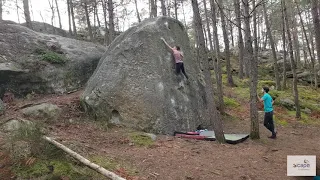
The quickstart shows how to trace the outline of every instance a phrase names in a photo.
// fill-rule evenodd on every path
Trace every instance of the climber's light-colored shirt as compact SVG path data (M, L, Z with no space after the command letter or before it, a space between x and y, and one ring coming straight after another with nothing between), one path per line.
M174 58L175 59L175 63L179 63L183 62L182 59L182 53L180 51L172 49Z

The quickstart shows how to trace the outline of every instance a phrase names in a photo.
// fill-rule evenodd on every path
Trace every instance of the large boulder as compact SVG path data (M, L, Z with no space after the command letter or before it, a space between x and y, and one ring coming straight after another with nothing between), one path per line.
M5 21L0 22L0 37L1 41L0 46L0 87L11 90L18 95L25 95L31 92L42 93L64 93L70 91L77 90L85 84L94 71L100 59L105 51L105 47L88 42L85 42L54 35L45 34L33 31L21 25Z
M115 39L100 62L95 72L88 82L84 92L81 97L81 101L84 108L98 120L102 120L114 123L125 125L151 132L171 134L176 130L193 130L199 125L210 125L209 119L206 112L207 101L204 86L198 78L202 77L199 68L199 64L196 59L192 57L187 34L181 22L171 18L165 17L159 17L154 19L149 19L131 28ZM181 75L177 76L173 68L173 58L171 52L159 38L164 37L171 46L179 45L183 51L185 68L190 79L188 83Z
M43 33L48 34L53 34L65 37L71 36L67 33L68 32L64 30L53 26L47 23L42 22L32 21L31 24L32 24L32 28L34 31ZM26 26L26 23L21 24L24 26Z

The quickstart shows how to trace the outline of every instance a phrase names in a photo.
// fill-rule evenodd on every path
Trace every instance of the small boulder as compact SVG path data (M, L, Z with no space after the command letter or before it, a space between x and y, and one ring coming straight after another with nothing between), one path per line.
M304 108L306 109L302 109L302 113L303 112L307 114L311 114L313 112L308 108Z
M30 127L32 126L32 122L27 120L22 120L22 119L20 120L11 120L6 123L5 123L3 127L4 131L9 132L15 131L19 129L21 127L26 126L30 126Z
M48 121L53 121L57 120L61 112L61 108L60 108L56 105L52 104L44 103L42 104L37 105L30 107L29 107L22 109L22 111L23 115L27 117L31 117Z
M144 133L145 135L149 137L154 141L156 140L157 136L155 134L149 133Z
M283 98L285 99L280 99L280 103L279 101L280 105L281 105L289 110L294 110L295 109L295 105L294 101L288 98Z
M258 111L258 118L260 123L263 123L264 121L264 111Z

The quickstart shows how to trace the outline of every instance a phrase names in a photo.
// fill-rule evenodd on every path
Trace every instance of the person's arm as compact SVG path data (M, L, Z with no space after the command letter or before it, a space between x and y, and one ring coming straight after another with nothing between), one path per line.
M173 48L166 42L164 38L161 37L160 39L164 42L166 46L172 50Z
M264 100L263 97L261 98L257 95L258 100L261 102L265 101Z

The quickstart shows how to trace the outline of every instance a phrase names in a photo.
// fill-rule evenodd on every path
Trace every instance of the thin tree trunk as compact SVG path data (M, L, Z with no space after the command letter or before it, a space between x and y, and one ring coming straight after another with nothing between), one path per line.
M43 17L41 13L41 11L39 12L41 19L42 17L42 21L44 26L45 31L47 31L47 26Z
M223 2L223 0L218 0L220 9L219 9L221 21L223 34L224 39L225 51L226 64L227 76L228 84L230 87L234 87L235 85L232 77L231 70L230 55L229 38L228 36L226 23L224 11L222 9L224 7Z
M96 0L95 0L94 4L95 8L95 11L96 15L95 13L98 25L98 27L101 27L100 18L99 20L98 11L98 4Z
M210 25L209 20L207 7L206 0L203 0L203 2L205 13L205 19L207 27L209 43L210 47L210 51L213 51L213 45L211 33L210 29Z
M167 16L166 8L165 1L166 0L160 0L161 6L161 11L163 16Z
M60 14L59 8L58 5L57 0L55 0L57 11L59 23L59 28L62 29L61 19Z
M178 19L178 7L177 0L174 0L174 5L175 15L175 19Z
M283 3L281 0L281 7L282 23L282 40L283 56L283 83L282 87L284 91L285 90L287 86L286 79L287 79L286 74L286 63L287 59L286 54L287 56L286 47L286 37L285 32L286 34L285 30L286 30L285 24L284 9Z
M171 5L171 0L167 0L167 8L168 14L167 12L169 18L170 16L171 18L171 7L170 3Z
M258 108L257 110L257 94L258 74L258 67L257 60L254 56L253 53L252 40L250 27L250 23L249 4L248 0L243 0L244 10L245 33L245 44L246 53L250 62L250 69L251 67L250 76L250 112L251 126L251 130L250 137L253 139L258 139L260 138L259 131Z
M288 13L287 15L285 0L282 0L284 8L284 13L286 25L287 28L286 28L288 40L289 46L289 50L290 60L293 76L293 87L294 99L296 110L296 118L300 118L301 116L301 114L299 102L299 97L297 85L297 79L296 68L296 64L294 58L293 49L292 40L290 32L289 20L288 19Z
M208 107L208 112L210 120L210 121L213 125L213 129L214 129L217 140L221 143L225 143L225 136L224 138L223 128L220 115L217 110L216 107L214 99L213 90L213 85L211 77L211 75L209 67L209 63L207 59L205 47L204 42L204 37L202 29L202 23L199 11L198 3L197 0L191 0L192 4L193 12L194 16L194 20L196 35L197 42L198 46L197 51L197 57L198 61L203 63L205 68L204 74L206 83L206 87L205 89L207 97Z
M2 16L3 8L2 9L3 3L2 5L2 0L0 0L0 20L3 20Z
M23 0L24 12L26 22L26 26L31 29L33 29L31 21L30 13L29 8L29 0Z
M267 4L263 3L263 9L265 21L267 32L269 39L270 44L272 51L273 60L274 64L274 71L276 83L276 89L279 90L281 89L281 87L278 69L277 57L276 52L275 45L271 31L269 20L267 13L266 5Z
M69 34L72 35L71 19L70 4L70 0L67 0L67 4L68 14L68 20L69 30Z
M213 32L215 55L215 64L214 62L216 81L217 87L218 105L219 109L221 113L224 113L224 102L223 98L222 81L222 75L221 64L220 55L219 42L217 26L217 25L216 6L214 0L210 0L211 9L213 26Z
M234 4L236 17L236 21L238 32L238 38L239 58L239 78L242 79L243 79L243 77L244 71L243 73L244 67L244 46L242 34L241 22L240 9L240 1L238 0L234 0Z
M183 1L181 1L182 8L184 21L185 27L187 28L186 18L185 14L184 5Z
M204 24L202 30L203 28L203 32L205 40L205 47L208 47L208 41L206 29L206 28ZM207 51L207 48L206 49Z
M114 18L114 14L113 1L111 0L106 1L109 3L107 3L108 5L109 21L109 43L110 45L113 40L114 40L115 36Z
M107 4L106 0L102 0L102 4L104 16L105 31L104 40L104 44L107 45L109 44L109 40L108 38L109 32L107 26L108 22L107 24Z
M84 7L86 18L87 25L90 39L90 41L93 41L93 35L91 26L90 22L90 18L88 10L88 6L86 0L84 0Z
M137 0L134 0L135 4L136 15L139 23L141 22L141 20L138 8ZM163 1L165 0L161 0L161 4Z
M256 0L252 0L252 7L256 9L253 12L253 35L254 49L254 53L255 59L258 59L258 50L259 50L258 46L257 31L257 12L256 14L257 8L255 8L256 4L256 2L255 4ZM263 3L264 5L266 4L264 3Z
M51 18L51 23L53 31L53 33L55 33L54 22L55 13L54 8L53 0L52 1L51 3L50 0L48 0L49 5L52 13Z
M300 20L300 23L302 27L304 37L305 37L306 44L309 54L311 61L311 73L313 77L314 75L315 81L316 83L317 81L317 74L315 72L315 60L314 58L311 50L309 41L306 31L302 17L298 2L295 0L295 2L299 16ZM305 58L305 62L307 59L308 58ZM311 82L312 84L312 79ZM306 54L305 52L304 54Z
M20 23L19 9L18 0L15 1L16 5L16 10L18 21L19 25Z
M301 63L300 52L300 48L298 36L297 23L295 18L293 18L292 22L293 26L293 32L292 30L293 38L293 42L294 50L295 60L296 66L300 64ZM294 17L295 14L295 13L291 16Z
M234 38L233 31L233 27L232 23L229 23L230 34L231 38L231 43L233 49L235 47Z
M110 178L112 180L126 180L114 173L107 170L101 166L91 162L79 154L75 152L67 147L56 141L51 138L44 136L43 139L52 144L58 148L62 150L85 165L103 175L106 177Z
M150 9L151 8L150 14L150 18L158 17L157 16L157 9L156 0L149 0L150 2L150 7L151 5Z
M316 46L317 54L318 63L320 64L320 28L319 7L318 0L312 0L311 6L312 6L311 8L313 20L314 30ZM316 81L315 83L315 87L318 88L318 85ZM316 73L318 70L320 69L316 69Z
M74 35L77 36L76 24L75 23L74 8L72 0L69 0L70 4L70 8L72 20L73 30Z

